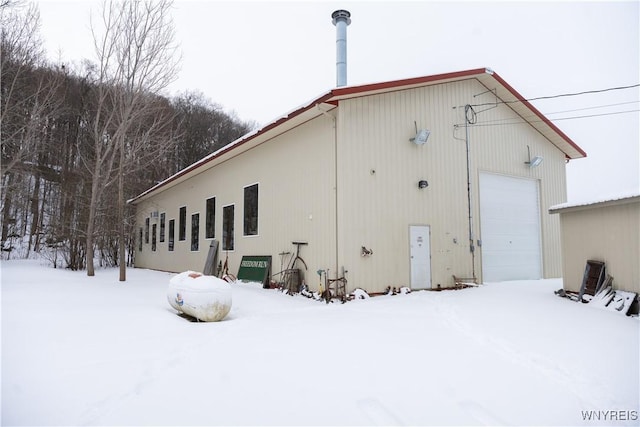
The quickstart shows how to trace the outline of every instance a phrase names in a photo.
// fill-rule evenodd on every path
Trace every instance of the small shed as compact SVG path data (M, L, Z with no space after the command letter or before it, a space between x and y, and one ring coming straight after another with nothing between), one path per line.
M591 260L605 263L607 274L612 275L614 289L640 293L640 193L633 193L603 200L579 203L567 203L553 206L548 210L552 214L559 214L561 235L563 277L565 290L579 292L587 262Z

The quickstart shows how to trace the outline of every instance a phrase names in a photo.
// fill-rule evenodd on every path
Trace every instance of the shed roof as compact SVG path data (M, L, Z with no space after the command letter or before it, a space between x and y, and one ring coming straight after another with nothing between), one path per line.
M586 157L586 153L574 142L496 73L487 67L470 70L362 85L341 87L333 89L296 108L257 130L247 134L171 176L127 202L134 204L202 172L207 169L256 145L266 141L298 125L331 109L336 108L340 100L432 85L471 79L476 79L490 91L494 91L498 98L560 150L569 159ZM324 111L319 106L326 106Z
M556 213L560 213L570 211L582 210L610 206L634 203L640 203L640 192L635 191L633 192L623 193L616 196L612 196L605 198L598 199L564 203L552 206L549 209L549 213L553 214Z

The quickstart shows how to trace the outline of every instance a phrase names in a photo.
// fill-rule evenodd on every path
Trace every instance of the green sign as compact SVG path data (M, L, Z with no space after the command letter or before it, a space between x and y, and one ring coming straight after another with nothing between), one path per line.
M264 287L268 287L269 283L270 271L272 256L243 256L240 265L237 276L238 280L257 282L262 283Z

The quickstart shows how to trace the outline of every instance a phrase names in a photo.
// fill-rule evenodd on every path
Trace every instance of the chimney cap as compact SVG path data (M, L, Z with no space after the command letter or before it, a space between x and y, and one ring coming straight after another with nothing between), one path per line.
M350 16L351 16L350 12L346 10L337 10L333 12L331 16L333 25L336 25L336 23L343 20L345 21L348 26L351 22Z

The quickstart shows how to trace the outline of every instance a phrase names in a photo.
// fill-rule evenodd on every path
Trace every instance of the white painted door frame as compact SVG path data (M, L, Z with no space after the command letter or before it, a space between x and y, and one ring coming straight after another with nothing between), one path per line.
M431 268L430 237L430 225L409 225L409 232L410 254L410 283L412 289L431 289Z

